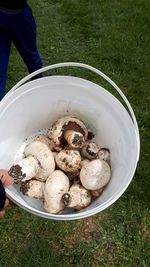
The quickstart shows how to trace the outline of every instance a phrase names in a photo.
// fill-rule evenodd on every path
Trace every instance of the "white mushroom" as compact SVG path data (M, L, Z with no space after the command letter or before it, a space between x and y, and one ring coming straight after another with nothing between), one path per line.
M84 140L86 140L88 135L88 131L86 127L82 121L75 117L71 116L66 116L56 121L49 132L48 133L49 136L52 140L54 144L54 148L56 151L60 151L66 147L67 143L67 142L64 137L66 132L66 138L68 140L72 140L72 141L68 141L72 144L73 141L74 144L75 147L75 138L72 138L73 135L74 137L76 136L71 133L71 137L68 137L70 133L70 132L67 133L68 130L69 132L70 130L81 133L84 138ZM78 137L76 140L77 144L80 143L81 143L81 134L79 139L79 134ZM78 147L80 147L79 145Z
M110 165L110 153L109 149L105 148L101 148L98 154L98 158L104 160Z
M59 170L57 170L53 172L48 178L45 185L44 196L44 206L47 212L52 213L60 213L64 208L64 203L60 200L62 199L62 195L68 192L69 188L69 180L67 176L61 171Z
M63 150L59 152L56 156L56 163L60 169L61 169L66 172L72 172L70 173L77 172L80 167L81 161L81 157L79 151L73 150Z
M52 151L54 159L56 160L56 155L57 157L58 152L54 151L53 153Z
M24 153L26 157L30 155L34 156L38 161L39 163L39 170L36 176L36 179L41 181L45 181L50 174L54 171L55 167L55 163L52 151L51 151L47 145L42 142L38 141L33 141L32 143L28 144L25 148Z
M40 181L34 180L30 180L30 181L23 183L21 183L20 191L24 194L30 197L38 199L43 199L44 197L44 191L45 183Z
M103 160L95 159L87 164L86 166L82 167L81 171L80 172L80 180L82 184L86 189L91 190L95 190L99 189L103 187L109 182L111 175L111 173L109 165Z
M91 161L87 159L85 159L81 161L81 168L84 166L89 165L87 164Z
M49 138L44 135L38 134L40 135L36 135L35 138L35 140L38 141L45 143L47 145L49 145L47 146L51 149L49 150L53 150L53 142L49 139L51 138Z
M52 131L53 133L52 128L50 128L47 133L48 136L51 141L52 139Z
M31 179L37 175L39 171L40 168L38 160L33 156L28 156L28 157L23 159L16 163L10 168L9 173L14 179L15 183L23 182Z
M78 184L73 184L70 188L69 192L63 195L62 198L63 203L64 201L65 206L79 210L80 210L86 207L90 204L91 200L91 196L89 191L80 185Z
M81 150L81 153L82 157L86 158L91 160L96 158L99 150L99 146L93 141L88 141L86 142L85 142Z

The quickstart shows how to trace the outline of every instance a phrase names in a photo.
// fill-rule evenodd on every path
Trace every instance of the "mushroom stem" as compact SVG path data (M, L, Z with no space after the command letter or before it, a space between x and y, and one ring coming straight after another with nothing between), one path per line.
M40 181L35 180L31 180L26 182L21 183L20 191L25 195L26 195L33 198L39 199L43 199L44 197L44 191L45 183Z
M62 201L66 207L67 205L68 207L70 196L70 194L66 193L65 194L64 193L62 197Z
M55 170L48 178L46 181L44 192L44 204L45 210L49 213L59 213L63 210L65 206L63 202L61 200L63 195L68 192L69 188L69 180L67 176L61 171L59 170Z
M85 142L81 150L81 154L83 157L91 160L96 158L99 150L99 146L93 141L89 141Z
M61 199L65 206L70 208L74 208L75 209L80 210L86 207L90 204L91 200L91 196L89 191L80 185L78 184L73 184L70 188L69 192L62 195L62 199Z
M85 142L83 134L79 132L77 132L73 130L68 130L64 133L64 137L67 142L70 146L74 148L78 148L82 147L84 140Z
M34 159L36 158L32 156L28 156L28 157L21 160L12 166L9 171L9 175L14 178L15 183L23 182L31 179L36 176L39 170L39 164L38 160Z

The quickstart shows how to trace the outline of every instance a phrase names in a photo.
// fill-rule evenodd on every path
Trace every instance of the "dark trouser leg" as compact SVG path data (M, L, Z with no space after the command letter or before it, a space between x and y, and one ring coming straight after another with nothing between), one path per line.
M4 97L5 93L6 81L7 71L9 56L10 52L11 42L8 36L9 35L6 30L3 29L3 24L5 24L4 18L2 13L0 11L0 100Z
M24 61L27 66L29 73L33 72L37 70L42 67L42 62L39 55L37 48L36 39L36 26L35 21L30 8L29 7L24 9L22 13L18 14L16 18L16 22L13 23L13 41L20 54ZM36 76L33 79L42 77L42 74L40 74ZM15 23L17 24L15 28Z

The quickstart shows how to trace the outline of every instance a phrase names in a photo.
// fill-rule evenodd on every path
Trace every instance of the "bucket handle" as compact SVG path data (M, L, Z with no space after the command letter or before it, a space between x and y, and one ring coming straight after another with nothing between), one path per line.
M107 76L104 73L97 69L89 65L81 63L71 62L66 62L64 63L59 63L47 66L48 67L44 67L28 75L17 83L10 91L11 92L17 89L24 83L28 80L37 75L48 70L63 67L79 67L84 68L96 73L97 74L103 78L110 84L114 87L114 88L119 94L124 101L126 105L127 106L135 128L137 138L138 146L138 158L139 160L140 146L140 142L139 131L137 121L135 115L131 106L129 102L126 97L118 86Z

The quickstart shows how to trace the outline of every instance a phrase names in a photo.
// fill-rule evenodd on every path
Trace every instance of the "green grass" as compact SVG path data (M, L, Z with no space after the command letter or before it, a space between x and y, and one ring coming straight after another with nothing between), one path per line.
M36 1L30 1L37 24L37 35L39 52L45 66L56 63L69 61L82 62L93 66L101 70L117 83L129 100L135 112L139 125L141 140L141 151L140 160L134 177L129 187L120 199L105 211L89 218L71 222L51 221L34 216L17 207L8 207L6 215L0 222L0 262L2 266L51 266L84 266L88 267L107 266L129 266L146 267L150 266L150 218L149 209L150 195L149 191L150 181L149 163L150 157L150 143L148 138L150 125L150 77L149 73L150 67L150 5L148 0L104 0L50 0ZM12 47L8 70L7 85L7 91L28 73L26 67L13 45ZM107 84L94 74L88 71L65 68L51 73L57 73L80 76L102 85L111 90Z

